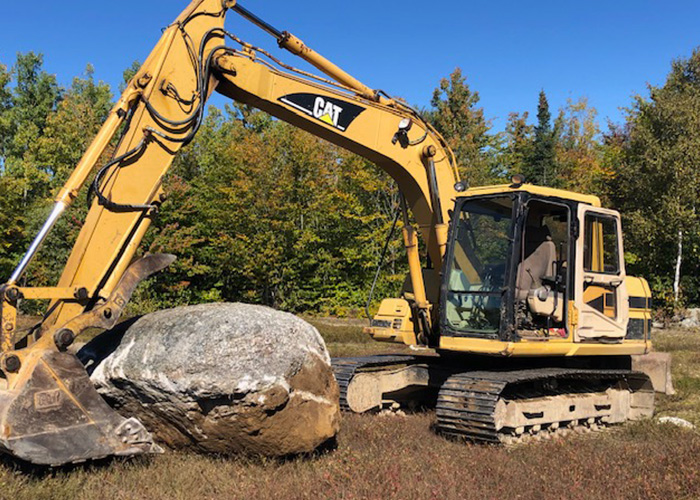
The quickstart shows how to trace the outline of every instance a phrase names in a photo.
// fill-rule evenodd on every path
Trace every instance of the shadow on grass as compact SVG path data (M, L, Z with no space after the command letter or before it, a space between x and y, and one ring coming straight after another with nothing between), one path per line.
M155 459L155 455L143 455L131 457L111 457L58 466L41 465L33 464L7 454L4 454L0 456L0 466L14 473L18 473L35 480L42 480L54 477L58 474L70 475L75 472L89 472L99 469L103 469L115 466L123 466L127 464L144 465L151 465Z

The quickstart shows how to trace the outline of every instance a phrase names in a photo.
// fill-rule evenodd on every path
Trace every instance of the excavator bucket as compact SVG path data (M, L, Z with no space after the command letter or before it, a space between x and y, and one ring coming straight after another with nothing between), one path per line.
M82 364L73 354L51 350L43 350L28 354L11 388L0 390L0 446L6 453L33 464L56 466L112 456L128 456L161 451L153 442L151 436L139 421L132 418L126 419L111 409L94 388Z
M67 322L54 336L46 333L29 347L4 354L2 361L5 377L0 381L0 405L0 450L20 459L34 464L56 466L115 456L130 456L161 451L143 425L134 418L126 419L110 408L93 386L84 366L75 355L65 349L79 333L90 327L109 329L114 327L139 282L173 262L176 258L172 255L150 254L132 263L125 272L107 301Z

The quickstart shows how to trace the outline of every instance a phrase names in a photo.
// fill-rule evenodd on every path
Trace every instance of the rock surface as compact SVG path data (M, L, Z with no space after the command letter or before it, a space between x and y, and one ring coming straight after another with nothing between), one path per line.
M700 327L700 309L696 308L691 308L686 311L683 318L680 322L680 326L684 328L695 328Z
M323 339L315 328L296 316L265 307L241 304L206 304L161 311L138 318L98 337L81 349L79 356L87 366L98 391L122 414L139 418L160 444L175 449L187 448L206 453L242 453L278 456L310 452L335 437L339 429L340 418L337 387Z

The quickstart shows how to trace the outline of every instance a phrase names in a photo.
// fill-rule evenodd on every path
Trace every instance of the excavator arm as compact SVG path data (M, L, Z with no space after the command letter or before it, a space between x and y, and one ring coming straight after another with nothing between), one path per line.
M371 160L395 179L402 194L405 221L412 211L435 269L439 273L447 238L448 204L460 188L453 156L442 137L413 109L381 92L369 88L288 33L278 31L232 0L196 0L164 31L162 37L126 89L64 187L58 193L53 211L8 282L1 289L0 369L4 386L0 391L0 447L18 457L36 463L59 464L106 456L142 453L152 450L150 438L139 422L121 418L108 407L92 387L80 363L66 349L82 331L90 327L109 328L115 325L138 282L168 265L174 257L154 254L135 260L142 239L163 199L162 180L178 151L192 140L203 120L207 98L215 91L239 102L250 105ZM23 274L58 218L76 199L87 183L95 198L56 287L36 288L18 286ZM252 47L224 29L225 16L232 9L275 37L279 45L321 70L329 78L321 78L285 65L263 50ZM404 232L413 289L413 306L419 317L424 340L430 336L432 304L428 303L419 256L416 232L407 222ZM15 333L18 300L47 299L52 300L41 324L26 338ZM237 48L225 45L229 39Z

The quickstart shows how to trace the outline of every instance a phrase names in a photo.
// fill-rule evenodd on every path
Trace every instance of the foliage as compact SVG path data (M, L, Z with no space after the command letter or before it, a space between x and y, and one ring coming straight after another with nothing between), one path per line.
M461 71L458 67L449 77L441 80L439 87L435 89L431 103L433 108L427 115L455 153L461 177L474 186L492 183L499 177L496 150L500 146L498 136L490 133L491 124L485 117L483 108L477 106L480 99L478 92L472 91Z
M534 126L532 143L528 160L525 166L524 174L530 183L545 185L552 185L556 180L555 153L555 132L552 126L548 100L543 89L539 95L539 99L537 111L537 124Z
M28 244L28 236L31 230L31 211L41 204L49 193L53 174L38 154L38 144L44 133L50 116L54 113L62 97L62 92L53 76L42 70L43 56L31 53L19 56L9 73L4 66L0 67L0 150L0 164L2 171L0 178L0 226L3 237L0 247L0 271L7 277Z
M700 178L697 174L700 161L700 50L695 50L690 58L674 61L664 86L659 87L649 86L649 98L638 96L628 111L627 128L617 131L616 145L618 149L611 160L614 173L610 198L623 213L628 244L639 259L630 267L632 271L652 277L658 292L669 289L672 283L677 254L679 231L683 236L683 275L682 286L689 303L697 304L700 297L696 276L700 270L700 221L697 204L700 193Z
M150 238L150 249L174 251L181 257L172 272L154 282L151 300L162 297L184 303L218 300L235 300L272 305L286 310L326 312L345 314L361 307L397 202L393 185L387 176L361 159L282 122L272 120L261 112L237 105L221 112L213 108L191 148L181 156L166 183L170 196ZM397 294L403 268L396 238L389 256L390 273L380 284L380 292Z
M131 312L143 312L170 305L220 300L238 300L266 304L296 312L356 315L363 307L376 265L398 204L397 187L387 175L361 158L248 107L236 105L211 109L195 141L181 152L164 184L168 197L144 242L144 250L174 252L180 257L174 266L139 289ZM544 91L540 92L535 123L530 123L528 113L511 112L504 132L495 134L478 98L459 69L440 82L425 113L454 150L463 176L472 185L503 182L513 173L525 173L529 180L566 189L597 194L623 213L628 271L648 278L662 310L700 303L700 221L696 209L700 180L695 174L700 161L700 56L696 50L690 58L674 61L666 83L635 99L623 124L611 124L602 135L595 111L584 98L570 101L553 115ZM8 276L43 221L57 191L77 163L109 111L113 97L108 85L94 80L91 66L65 90L42 67L42 55L21 53L11 68L0 64L0 272ZM55 284L87 212L85 191L54 230L26 277L33 285ZM397 295L403 283L407 264L398 232L391 242L375 298ZM677 304L671 291L679 230L683 235L682 294ZM124 71L124 86L140 67L137 61Z
M557 135L554 144L556 177L552 178L550 185L578 192L598 193L605 187L612 173L604 169L601 159L602 148L599 141L600 131L596 120L597 110L589 106L586 98L582 98L577 101L569 100L566 107L560 111L554 131Z
M527 123L528 117L528 112L520 113L513 112L509 114L505 132L505 142L502 154L502 160L506 168L506 173L510 177L516 174L529 174L529 159L532 154L532 140L533 126Z

